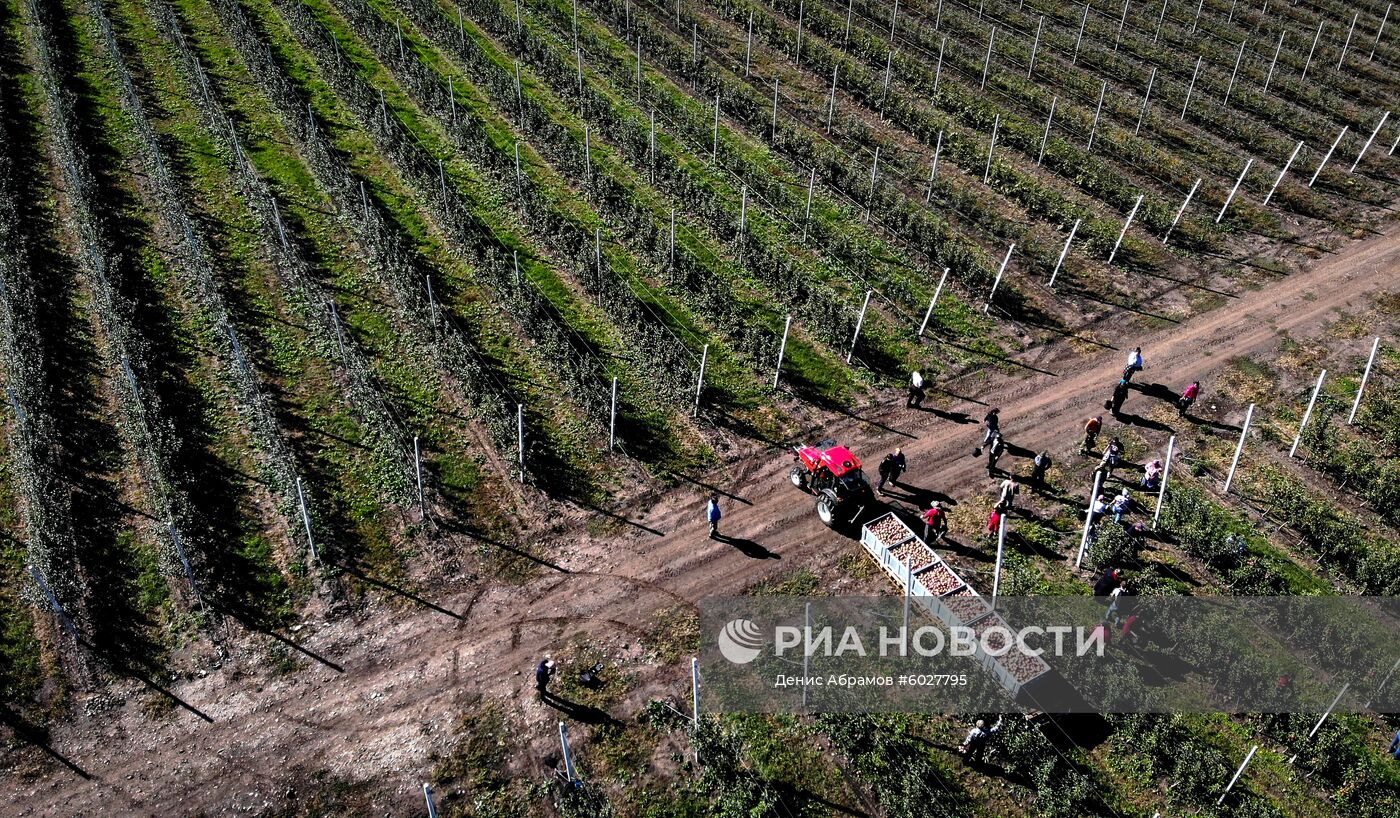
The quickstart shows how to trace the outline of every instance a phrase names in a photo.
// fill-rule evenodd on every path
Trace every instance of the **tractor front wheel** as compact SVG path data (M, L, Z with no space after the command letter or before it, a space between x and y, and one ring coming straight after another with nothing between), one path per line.
M793 485L804 491L808 491L807 480L807 475L805 470L795 466L791 471L789 478Z
M833 499L828 496L824 495L819 497L816 503L816 511L819 518L824 525L835 528L836 524L836 505Z

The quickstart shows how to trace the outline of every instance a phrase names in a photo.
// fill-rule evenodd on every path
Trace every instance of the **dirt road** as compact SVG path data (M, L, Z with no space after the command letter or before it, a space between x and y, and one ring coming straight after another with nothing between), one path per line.
M376 603L359 617L309 622L299 634L301 668L279 674L238 660L171 691L212 721L175 707L154 717L136 702L106 698L85 703L88 713L55 730L51 747L90 777L85 778L31 748L5 756L3 769L8 815L215 814L255 813L296 800L295 783L324 768L351 780L372 780L390 790L378 813L422 814L416 788L433 767L432 754L448 747L463 705L477 694L519 698L520 726L547 747L559 714L529 700L529 669L538 656L577 633L646 664L642 642L656 612L709 595L739 592L757 581L856 546L819 525L809 499L787 484L788 457L771 449L742 458L706 479L737 499L726 499L725 534L755 543L745 550L706 540L699 488L688 486L659 495L616 536L591 536L583 526L550 557L571 574L547 570L527 585L472 588L432 601L456 616L391 599ZM1374 291L1400 288L1400 228L1355 245L1300 274L1266 285L1187 323L1117 341L1122 350L1101 350L1079 357L1064 343L1023 369L980 391L977 400L1002 407L1002 425L1012 442L1033 449L1050 448L1064 464L1085 417L1106 398L1130 347L1141 344L1148 366L1137 380L1178 389L1192 379L1206 380L1232 358L1273 348L1282 332L1303 337L1341 311L1361 308ZM889 409L871 411L864 420L836 415L826 432L870 456L896 444L905 447L915 481L956 497L986 488L985 462L968 456L980 429L930 412L911 412L892 394ZM932 393L930 404L980 420L984 405ZM679 678L675 667L641 676L644 685ZM767 551L779 559L756 559L746 552Z

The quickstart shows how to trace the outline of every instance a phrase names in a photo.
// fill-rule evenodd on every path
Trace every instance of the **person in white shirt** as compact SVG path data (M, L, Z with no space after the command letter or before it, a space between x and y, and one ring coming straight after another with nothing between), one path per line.
M1133 375L1138 371L1143 370L1144 362L1140 347L1136 347L1129 355L1122 379L1125 381L1130 381Z
M912 372L906 405L909 408L921 408L922 403L926 396L924 385L924 379L920 372L916 370Z

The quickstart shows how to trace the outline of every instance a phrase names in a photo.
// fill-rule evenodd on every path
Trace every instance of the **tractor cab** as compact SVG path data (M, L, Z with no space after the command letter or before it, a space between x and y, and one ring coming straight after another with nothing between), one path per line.
M823 523L830 526L853 519L873 501L873 494L863 474L861 461L850 449L829 440L813 446L792 447L798 464L791 470L790 479L794 485L817 496L816 510Z

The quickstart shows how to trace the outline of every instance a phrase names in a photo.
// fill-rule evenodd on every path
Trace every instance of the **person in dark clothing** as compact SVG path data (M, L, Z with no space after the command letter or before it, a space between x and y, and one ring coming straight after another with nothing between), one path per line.
M1396 761L1400 761L1400 730L1398 730L1389 747L1388 751Z
M1121 584L1123 574L1121 569L1111 569L1099 577L1094 584L1093 592L1095 597L1108 597L1114 589L1118 588Z
M1119 416L1121 408L1126 399L1129 389L1127 379L1122 379L1116 385L1108 408L1115 417Z
M907 467L907 463L901 448L897 448L884 458L878 467L879 479L877 483L877 492L885 495L884 486L888 481L898 485L900 478Z
M1003 439L999 432L993 432L988 449L988 477L996 475L998 459L1005 453L1005 444Z
M1031 481L1034 486L1042 489L1046 487L1046 475L1052 464L1052 459L1048 451L1043 451L1037 454L1033 460L1033 469L1031 477Z
M993 407L984 417L984 436L983 445L991 444L993 436L999 433L999 408Z
M1123 454L1124 448L1120 440L1115 437L1110 442L1106 448L1097 470L1103 471L1105 481L1111 478L1113 470L1120 465Z
M548 657L540 661L535 670L535 679L538 698L545 699L549 694L547 690L547 686L555 671L556 663Z

